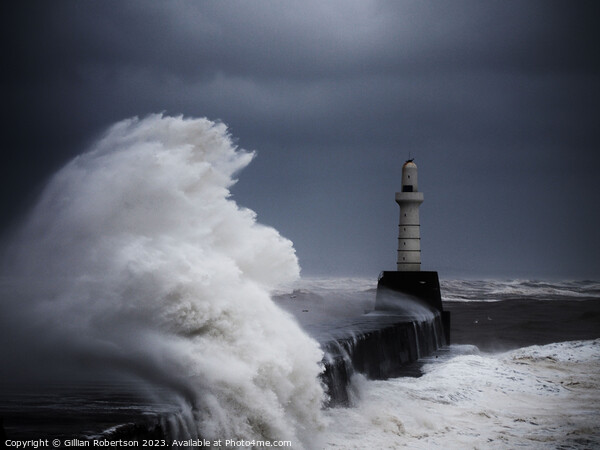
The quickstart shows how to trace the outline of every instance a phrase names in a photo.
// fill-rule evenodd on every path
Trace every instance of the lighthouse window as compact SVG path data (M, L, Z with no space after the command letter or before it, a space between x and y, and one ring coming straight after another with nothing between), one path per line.
M402 190L404 192L413 192L413 185L403 185Z

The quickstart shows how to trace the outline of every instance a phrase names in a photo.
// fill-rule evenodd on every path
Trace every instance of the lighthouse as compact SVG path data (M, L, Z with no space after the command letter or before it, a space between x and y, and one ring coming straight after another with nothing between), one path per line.
M375 309L381 311L396 312L401 311L405 312L407 299L416 299L423 304L429 306L434 312L439 313L446 343L450 343L450 312L443 309L438 273L434 271L421 271L420 232L419 208L424 199L423 193L418 191L418 181L417 166L412 158L404 163L402 170L402 185L401 192L395 192L395 199L400 208L400 214L398 238L397 271L382 271L378 280Z
M409 159L404 164L402 168L402 192L395 192L395 199L400 208L397 260L397 271L420 271L421 262L420 239L420 231L419 208L424 199L423 193L418 191L418 180L417 167L413 160Z

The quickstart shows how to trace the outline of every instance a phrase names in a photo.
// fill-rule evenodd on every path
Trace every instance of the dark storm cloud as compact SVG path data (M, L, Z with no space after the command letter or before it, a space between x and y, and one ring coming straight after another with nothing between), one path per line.
M469 270L473 267L490 266L490 273L530 272L566 274L572 267L600 270L592 255L600 246L590 224L598 224L596 171L599 134L597 125L599 58L596 48L598 7L596 2L364 2L115 2L3 2L2 46L6 70L2 71L4 141L2 206L7 224L52 171L84 148L106 125L125 117L159 111L220 119L227 123L242 147L257 150L259 156L242 176L234 194L240 203L257 210L260 219L275 226L295 242L303 266L313 272L346 269L365 273L393 266L396 212L393 197L401 163L410 153L417 157L427 198L424 207L424 259L443 269ZM564 214L552 215L559 200Z
M398 75L424 72L471 69L569 70L597 68L598 57L589 58L593 44L592 22L598 11L597 5L580 2L577 8L569 7L567 3L529 2L513 7L502 2L391 3L387 2L287 2L283 3L229 2L86 2L65 2L32 2L25 6L5 5L6 39L12 43L9 55L13 74L21 79L58 76L85 77L85 69L113 71L134 68L149 70L157 77L165 74L197 81L217 73L253 78L309 81L314 78Z

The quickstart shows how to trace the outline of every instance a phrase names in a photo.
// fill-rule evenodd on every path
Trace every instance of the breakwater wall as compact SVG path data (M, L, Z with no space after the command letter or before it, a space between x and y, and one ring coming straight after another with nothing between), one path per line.
M408 365L429 354L446 344L441 313L435 309L424 306L413 299L399 298L396 311L375 311L353 318L306 328L320 342L325 355L323 361L324 369L321 378L326 387L329 398L327 407L352 406L352 379L355 374L361 374L370 379L383 379L405 375ZM111 440L128 440L200 438L181 414L168 415L149 415L142 419L110 429L101 436L94 437Z
M312 310L318 303L305 301L299 303L300 312L296 316L304 318L303 328L320 343L324 352L322 380L326 387L329 398L326 406L351 406L353 402L353 379L356 374L361 374L370 379L383 379L414 374L418 365L412 364L420 358L428 355L448 343L447 335L450 316L440 309L441 301L437 301L439 294L437 276L425 275L425 280L421 275L415 278L418 290L408 289L416 283L406 283L406 278L384 278L385 283L378 284L375 310L365 314L346 313L347 318L340 318L340 309L329 315L325 322L310 321L311 317L304 311ZM153 439L196 438L194 411L191 416L178 413L147 414L120 425L114 426L95 436L83 435L82 439L100 438L109 440L122 439ZM297 301L296 295L290 297L292 303ZM319 310L314 314L322 318ZM407 287L407 292L400 290Z
M439 348L446 344L441 313L431 311L431 317L423 318L401 315L374 313L365 315L360 322L355 322L348 327L345 336L343 329L338 329L339 335L326 342L322 342L322 347L325 353L324 364L325 368L322 379L327 388L329 399L328 406L350 406L352 396L352 376L358 373L370 379L383 379L400 376L406 374L407 366L422 357L429 355Z
M383 379L400 376L406 373L407 365L450 343L450 313L443 310L438 274L432 271L389 271L381 273L378 282L375 307L375 311L337 326L329 326L329 331L323 335L316 334L326 354L324 363L325 371L322 376L328 390L330 406L345 405L351 404L351 382L353 374L360 373L370 379Z
M405 375L408 366L422 357L429 355L446 344L441 312L433 310L414 310L414 304L404 301L405 311L387 312L374 311L354 319L321 326L310 331L320 341L325 355L323 362L325 369L321 376L329 397L327 407L352 406L352 379L355 374L361 374L370 379L383 379ZM145 439L168 439L197 437L183 418L174 414L165 416L148 416L142 420L116 427L105 433L102 437L109 440L124 439L140 440Z
M385 379L410 374L411 364L449 344L450 317L448 312L443 310L437 272L383 272L378 283L375 310L362 315L323 323L303 323L305 330L319 342L324 352L322 380L326 388L328 396L327 407L351 406L353 394L353 375L360 374L370 379ZM146 435L173 437L189 436L184 422L177 416L148 418L144 423L129 424L113 431L118 435L139 438Z

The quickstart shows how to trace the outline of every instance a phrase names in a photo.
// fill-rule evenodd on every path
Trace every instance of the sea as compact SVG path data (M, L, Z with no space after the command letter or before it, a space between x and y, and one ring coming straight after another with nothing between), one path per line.
M377 278L303 278L292 242L259 221L255 212L236 203L230 189L256 154L239 149L223 123L155 114L142 118L131 118L114 124L87 149L52 175L35 205L0 243L0 445L9 448L96 446L138 446L172 448L258 448L277 446L297 449L476 448L600 448L600 285L599 281L481 280L450 280L440 273L443 307L452 313L451 342L414 364L398 378L371 381L357 372L351 379L350 405L326 408L328 393L321 379L324 357L322 335L374 309Z
M291 447L332 449L397 448L515 448L600 449L600 283L591 281L475 280L442 280L441 287L445 309L452 312L451 344L419 360L419 372L388 380L369 380L358 374L352 381L355 395L351 406L321 409L321 422L311 439L291 443ZM140 423L147 427L182 416L179 401L169 401L169 391L153 392L146 382L101 380L91 383L60 383L23 387L5 380L1 393L0 415L3 419L6 439L60 439L62 443L75 439L117 439L117 431ZM374 306L376 280L364 278L309 278L296 281L293 286L273 294L274 303L295 316L300 324L335 323L335 318L346 318L367 312ZM189 437L180 425L181 439Z
M451 344L432 355L422 358L419 374L381 381L358 379L359 393L353 407L329 409L326 413L331 422L326 432L326 441L322 448L356 449L363 448L420 448L585 449L600 448L600 327L600 283L592 281L475 280L441 280L441 285L444 308L452 313Z

